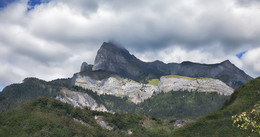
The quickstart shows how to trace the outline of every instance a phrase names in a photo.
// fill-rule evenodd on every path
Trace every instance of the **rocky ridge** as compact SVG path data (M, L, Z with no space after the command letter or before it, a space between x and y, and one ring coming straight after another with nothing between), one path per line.
M74 85L82 87L86 89L90 89L98 94L102 94L113 95L120 97L128 96L132 102L137 103L135 104L142 102L146 99L150 98L154 93L158 92L158 88L156 86L148 84L143 84L126 78L116 77L111 77L100 80L98 80L94 79L89 76L82 76L79 74L77 74L72 78L76 80L74 80Z
M167 77L163 76L162 78L161 76L158 86L158 90L159 88L160 92L179 91L186 91L193 92L191 91L206 92L217 92L218 94L225 95L230 95L232 94L234 90L221 81L216 79L208 78L187 78L173 77L169 76Z
M100 95L101 94L114 95L119 97L123 97L127 96L130 100L136 104L140 103L158 93L163 92L175 91L206 92L216 92L221 95L230 95L233 93L233 89L221 81L216 79L206 78L195 78L176 76L165 76L161 77L158 86L147 84L140 83L129 79L117 76L113 76L100 80L95 79L89 76L83 76L78 73L73 76L74 81L73 85L79 86L83 88L91 90L95 92Z
M148 77L159 78L165 75L178 75L192 77L206 77L211 78L218 79L222 81L233 88L237 88L244 83L248 81L254 79L248 75L243 71L238 68L228 60L215 64L205 64L195 63L187 61L180 63L170 63L166 64L160 61L148 62L144 62L140 60L133 55L132 56L126 48L119 47L112 43L108 43L104 42L101 47L98 51L95 60L92 70L94 71L98 70L102 70L119 75L120 76L132 79L137 81L141 81Z

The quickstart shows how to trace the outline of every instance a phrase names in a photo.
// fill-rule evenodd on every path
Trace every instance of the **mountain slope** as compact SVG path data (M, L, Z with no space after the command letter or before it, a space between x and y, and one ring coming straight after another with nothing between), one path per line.
M54 97L60 92L61 88L61 87L56 84L37 79L38 78L27 78L23 80L23 83L19 84L13 84L6 87L3 90L0 94L0 112L6 111L6 110L14 108L18 106L22 103L28 100L34 99L40 96L50 97Z
M249 136L253 137L260 136L255 133L252 133L246 130L242 130L232 126L233 124L232 118L231 120L232 115L239 114L246 111L250 111L257 102L258 101L260 101L260 78L258 78L253 80L238 88L224 104L222 108L219 110L215 112L201 118L195 122L188 125L178 130L171 135L176 136L193 136L197 137L206 136L210 137L215 136L219 136L226 137L233 136L240 137Z
M140 60L133 55L130 54L126 49L116 46L111 43L103 43L100 49L98 50L93 68L94 71L99 70L104 70L108 72L114 73L124 77L139 81L147 81L147 79L158 78L164 75L178 75L192 77L206 77L220 79L228 85L234 88L238 87L244 83L252 79L251 77L231 63L229 60L225 61L218 64L202 64L190 62L174 63L165 64L165 63L159 61L151 62L144 62Z
M96 137L100 136L104 137L109 136L109 137L134 136L141 136L145 137L158 136L165 136L169 135L171 126L165 126L160 120L148 117L144 115L128 113L124 114L118 114L120 113L113 114L100 112L90 111L87 108L83 109L75 108L68 104L62 103L54 99L50 99L41 97L40 98L30 101L24 104L20 107L13 110L2 113L0 113L0 136L6 137L37 136L62 136L66 137L77 136L92 136Z
M99 95L95 92L75 86L71 87L66 84L65 80L57 80L48 82L34 78L26 78L23 83L19 84L14 84L7 87L0 94L0 108L1 112L20 106L23 103L28 100L34 99L40 96L49 97L55 98L62 101L62 102L66 102L74 106L78 106L82 108L87 106L92 110L106 111L121 112L131 112L147 114L160 117L161 118L167 118L171 117L196 119L198 117L214 111L221 105L228 96L220 95L216 93L202 93L198 92L174 91L165 93L155 94L150 99L146 100L142 103L136 104L131 101L129 97L125 96L117 97L113 95L101 94Z

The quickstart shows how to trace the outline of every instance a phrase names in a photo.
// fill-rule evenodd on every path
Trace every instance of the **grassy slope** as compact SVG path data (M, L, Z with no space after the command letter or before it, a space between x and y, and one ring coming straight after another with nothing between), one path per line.
M148 84L155 85L153 86L158 86L159 82L159 79L152 79L148 81Z
M144 115L138 114L134 114L130 113L122 114L117 113L113 115L114 114L99 112L91 111L84 109L75 108L70 105L61 102L54 99L50 99L42 97L31 101L30 101L15 109L6 112L0 113L0 136L6 137L13 136L11 137L44 136L109 136L128 136L127 131L130 130L133 132L132 136L159 136L157 135L167 136L171 131L168 125L164 125L160 120L156 119L154 120ZM105 121L111 126L113 127L113 131L109 131L100 127L96 122L94 118L97 115L102 116ZM74 120L74 118L81 120L86 123L86 125ZM145 122L146 126L143 126Z
M222 108L219 110L215 112L201 118L195 122L177 130L171 135L174 136L198 136L196 137L206 136L210 137L214 136L231 137L229 136L240 137L249 136L253 137L254 136L258 136L257 134L249 132L245 130L241 130L237 128L232 126L232 123L231 116L246 111L250 111L254 105L255 104L260 100L260 93L259 95L260 87L260 78L258 78L253 80L238 88L224 104Z

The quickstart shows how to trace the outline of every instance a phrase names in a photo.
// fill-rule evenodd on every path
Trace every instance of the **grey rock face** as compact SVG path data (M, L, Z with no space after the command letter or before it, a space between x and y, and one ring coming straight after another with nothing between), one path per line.
M143 62L132 55L125 49L116 46L111 43L104 43L99 50L95 59L95 63L92 70L102 70L120 75L120 76L129 78L138 81L147 77L147 76L151 76L159 78L165 75L178 75L192 77L206 77L218 79L222 81L228 85L234 88L238 87L244 83L253 79L244 72L238 68L229 61L227 60L223 62L216 64L202 64L190 62L174 63L165 64L165 63L159 61L151 62Z
M206 78L199 78L167 77L161 77L159 82L158 87L153 85L139 83L135 81L126 78L122 78L118 76L113 76L100 80L94 79L88 76L82 76L79 74L75 74L73 78L75 80L73 85L79 86L86 89L89 89L97 93L98 95L103 94L112 95L120 97L124 97L127 96L133 102L137 104L142 102L147 99L152 97L152 95L162 92L177 91L211 92L216 92L221 95L230 95L233 93L233 89L221 81L216 79Z
M161 77L158 87L160 91L160 92L179 91L187 91L210 92L216 92L221 95L230 95L232 94L234 90L221 81L216 79L206 78L191 79L183 78L171 78Z
M85 62L83 62L81 66L80 72L89 71L91 71L93 66L88 64Z
M81 76L80 74L76 74L73 79L75 79L75 81L74 85L82 87L86 89L89 89L99 94L115 95L116 96L121 97L128 96L131 100L133 102L137 104L138 103L142 102L146 99L150 98L154 93L158 92L158 88L155 86L148 84L143 84L126 78L116 77L112 77L106 78L102 80L97 80L92 78L88 76Z
M79 106L77 107L84 108L86 105L90 110L103 111L101 112L106 112L108 111L104 105L102 104L97 104L97 102L90 96L86 93L71 91L67 89L63 89L61 90L62 96L57 96L56 99L62 101L60 102L68 103L74 106L74 107Z
M113 72L111 73L119 74L120 76L129 78L134 80L138 80L137 76L138 77L141 76L145 70L141 69L140 68L145 64L134 56L130 54L126 49L119 47L116 46L110 43L103 43L103 44L99 50L98 51L95 60L93 68L94 71L99 70L104 70L108 72Z

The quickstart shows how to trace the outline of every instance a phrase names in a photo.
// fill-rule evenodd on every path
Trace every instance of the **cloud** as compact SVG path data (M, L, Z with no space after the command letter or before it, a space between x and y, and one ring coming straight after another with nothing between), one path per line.
M253 49L245 53L242 57L242 61L243 61L245 65L245 69L250 73L254 75L259 76L260 72L260 47L259 48Z
M237 4L241 5L242 6L247 6L258 5L259 7L260 1L258 0L237 0Z
M215 1L193 0L185 0L181 1L173 0L167 0L163 1L155 0L112 0L108 1L102 0L79 0L75 1L67 0L53 0L38 5L34 5L34 9L28 11L28 0L20 0L10 4L0 11L0 62L2 65L0 72L0 83L9 84L15 82L21 82L23 78L33 76L48 80L63 77L69 77L79 70L80 65L84 60L92 64L98 49L104 41L112 41L130 50L131 53L136 55L146 61L161 60L165 62L181 62L187 60L204 63L217 63L229 59L239 67L254 76L260 76L260 71L256 65L258 57L256 54L260 46L260 18L258 18L260 12L257 4L242 4L243 0L232 0L228 1L224 0ZM235 55L243 51L247 51L240 60Z

